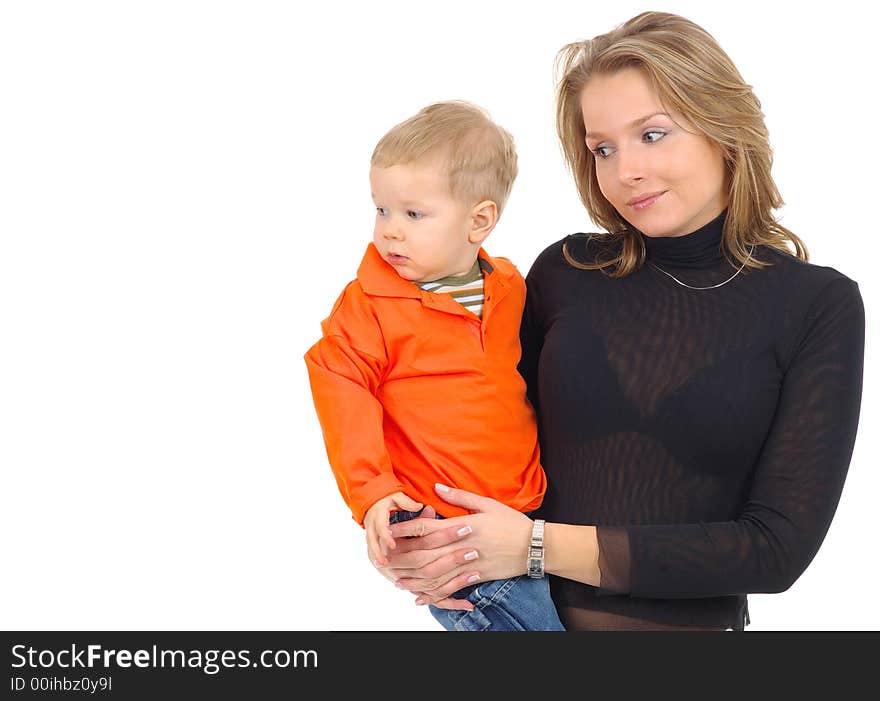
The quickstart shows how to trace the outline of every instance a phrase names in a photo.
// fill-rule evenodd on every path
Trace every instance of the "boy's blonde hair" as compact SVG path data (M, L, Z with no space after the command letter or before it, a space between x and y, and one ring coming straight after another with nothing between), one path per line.
M611 256L594 264L580 264L564 251L570 264L587 269L608 268L612 277L623 277L640 268L646 257L641 237L601 194L595 170L595 157L586 144L580 96L590 78L633 67L641 70L651 83L664 106L673 108L723 151L728 181L728 209L723 232L723 250L731 261L754 269L765 265L749 255L751 246L764 245L788 252L791 246L799 259L808 260L807 248L799 237L777 222L771 210L780 208L784 203L771 174L772 154L760 102L716 40L700 26L675 14L646 11L608 33L562 47L557 57L557 131L581 199L593 221L608 232Z
M440 167L448 177L451 195L469 205L488 199L496 203L499 215L509 195L518 170L514 140L507 131L495 123L483 109L464 101L447 101L429 105L410 118L395 126L380 139L371 157L371 166L381 168L436 159Z

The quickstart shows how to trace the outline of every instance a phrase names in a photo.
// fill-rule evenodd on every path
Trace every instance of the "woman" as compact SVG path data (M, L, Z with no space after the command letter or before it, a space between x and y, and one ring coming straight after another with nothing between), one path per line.
M865 317L857 284L833 269L808 264L805 244L771 216L783 203L770 174L771 153L759 101L715 40L697 25L674 15L650 12L639 15L612 32L561 50L556 126L580 196L591 218L610 234L571 235L545 249L528 274L528 298L522 326L522 370L539 419L542 461L551 482L538 518L546 520L543 562L561 618L568 629L743 629L748 622L746 594L787 590L815 556L836 509L854 444L860 406ZM427 603L460 610L460 616L478 615L479 599L447 599L477 573L484 580L525 575L533 521L521 514L473 493L439 489L438 497L476 512L447 520L419 519L392 527L399 544L386 574ZM540 558L534 557L532 575L541 575Z

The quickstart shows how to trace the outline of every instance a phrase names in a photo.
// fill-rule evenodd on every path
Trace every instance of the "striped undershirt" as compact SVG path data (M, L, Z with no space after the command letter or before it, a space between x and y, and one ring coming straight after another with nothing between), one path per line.
M484 300L484 285L483 274L478 258L469 272L458 276L451 276L428 282L417 284L423 290L440 294L449 294L453 299L480 318Z

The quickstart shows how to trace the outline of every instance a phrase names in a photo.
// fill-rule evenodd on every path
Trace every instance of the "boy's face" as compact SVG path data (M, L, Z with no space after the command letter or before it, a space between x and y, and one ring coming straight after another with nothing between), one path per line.
M402 278L415 282L424 282L467 273L474 264L480 245L470 241L470 233L474 223L471 208L454 198L450 192L448 178L437 166L429 163L409 163L382 168L373 166L370 171L370 180L376 215L373 241L382 258L393 267Z

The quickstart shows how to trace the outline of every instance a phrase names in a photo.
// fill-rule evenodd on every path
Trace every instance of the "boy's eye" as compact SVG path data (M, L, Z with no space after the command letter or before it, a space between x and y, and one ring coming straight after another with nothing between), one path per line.
M407 210L407 215L410 219L417 220L421 219L424 215L420 212L415 210Z
M376 206L376 211L379 216L385 216L386 212L385 208Z

